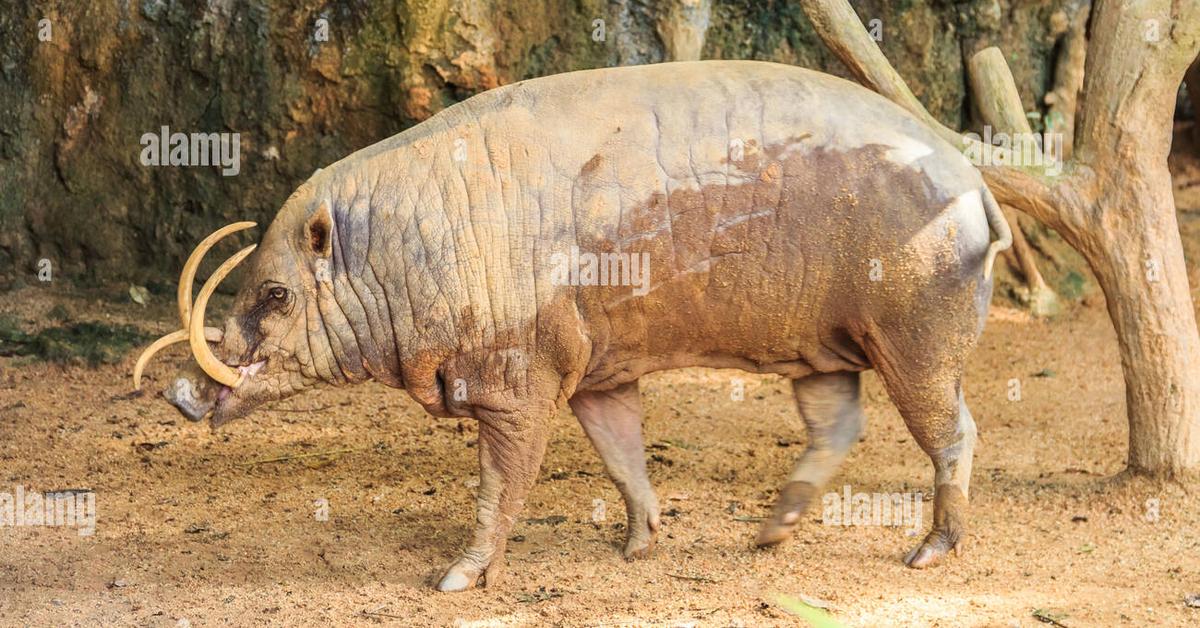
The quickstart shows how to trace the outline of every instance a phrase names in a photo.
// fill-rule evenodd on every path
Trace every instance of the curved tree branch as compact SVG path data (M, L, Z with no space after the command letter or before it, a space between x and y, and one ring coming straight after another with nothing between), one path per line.
M862 84L895 102L916 116L952 145L976 155L991 154L998 159L977 164L991 190L998 200L1030 215L1057 230L1067 227L1052 199L1075 198L1075 194L1063 194L1064 176L1055 181L1046 176L1043 169L990 165L986 163L1015 163L1005 148L985 145L977 139L963 135L939 123L918 100L866 31L857 15L846 0L801 0L802 6L820 37Z
M1058 159L1035 142L1010 70L999 48L991 47L976 53L967 63L973 95L984 122L997 132L1008 134L1014 154L1025 156L1036 155L1041 159ZM1010 214L1012 205L1004 205L1014 235L1013 250L1029 290L1029 306L1036 315L1049 315L1058 312L1057 296L1044 281L1017 217Z
M817 33L829 49L841 60L860 83L903 107L931 128L947 141L961 147L962 139L958 132L943 125L931 115L910 90L906 83L886 58L862 25L861 20L846 0L802 0L801 5Z

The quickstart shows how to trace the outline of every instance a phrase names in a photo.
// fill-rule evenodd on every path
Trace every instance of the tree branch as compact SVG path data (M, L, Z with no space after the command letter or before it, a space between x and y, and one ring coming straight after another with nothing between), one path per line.
M1023 109L1019 94L1009 68L999 48L990 47L974 55L968 62L968 69L973 96L985 124L990 126L995 131L1007 134L1011 139L1015 154L1030 155L1043 149L1034 142L1030 125ZM1036 315L1050 315L1058 312L1057 295L1046 284L1036 264L1035 259L1016 216L1011 214L1011 205L1005 205L1007 218L1013 233L1013 253L1026 280L1029 293L1028 304Z
M1032 130L1024 112L1020 97L1010 70L999 48L989 47L975 54L968 62L968 71L974 98L984 122L998 131L1014 135L1016 140L1022 143L1031 140Z
M846 0L801 0L802 7L825 44L850 70L861 83L903 107L926 124L940 136L955 147L977 155L992 155L997 161L977 163L990 189L999 201L1025 212L1056 230L1065 225L1050 200L1063 196L1063 181L1051 182L1039 173L986 163L1014 163L1011 152L1004 148L985 145L973 137L965 137L937 121L916 98L870 36Z
M1089 181L1093 178L1090 169L1077 168L1068 175L1061 176L1052 182L1034 173L1021 169L1004 166L980 166L979 170L998 203L1016 208L1062 234L1074 246L1078 227L1074 222L1065 220L1064 213L1077 213L1077 209L1085 206L1086 194L1080 191L1092 189Z
M943 125L931 115L915 96L904 81L884 56L875 42L866 31L857 15L846 0L802 0L801 5L817 33L829 49L841 60L860 83L903 107L931 128L941 137L956 147L962 147L962 138L958 132Z

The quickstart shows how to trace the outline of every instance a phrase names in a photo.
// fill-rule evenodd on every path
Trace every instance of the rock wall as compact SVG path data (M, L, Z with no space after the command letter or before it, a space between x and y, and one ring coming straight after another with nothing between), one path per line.
M193 244L218 226L240 218L268 222L291 191L315 169L390 135L482 90L530 77L587 68L663 61L673 31L667 23L674 4L701 0L353 0L63 1L0 0L0 147L0 288L36 282L48 259L55 279L94 283L171 281ZM1056 14L1066 0L868 0L852 2L865 23L881 36L881 47L936 117L956 127L970 122L963 57L981 47L998 43L1006 52L1031 110L1052 80ZM765 59L846 74L817 39L797 3L768 0L703 0L709 16L701 57ZM157 167L142 165L142 136L165 127L176 133L240 133L240 171L224 177L218 167Z

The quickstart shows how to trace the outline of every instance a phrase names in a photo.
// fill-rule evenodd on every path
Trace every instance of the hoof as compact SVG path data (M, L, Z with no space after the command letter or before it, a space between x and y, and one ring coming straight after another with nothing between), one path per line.
M491 565L483 569L470 559L464 558L458 561L448 569L437 585L437 590L443 592L456 592L468 590L479 586L484 587L498 583L500 576L502 561L493 561Z
M922 542L905 556L904 563L911 568L920 569L934 566L943 560L952 549L957 554L960 540L966 527L967 501L965 495L958 487L951 485L939 485L936 489L934 511L934 527L926 536Z
M649 539L630 539L623 551L624 558L629 561L645 559L652 555L655 544L655 539L652 535Z
M466 573L451 568L441 579L437 586L437 590L443 592L456 592L468 590L474 587L477 577L470 577Z
M789 537L818 490L816 486L808 482L794 481L786 484L780 492L772 516L761 528L755 542L756 546L761 548L775 545L785 540Z
M623 553L624 558L629 561L641 560L649 558L653 552L653 543L636 548L626 547Z
M640 524L630 521L629 530L640 529L638 533L629 533L626 543L623 553L624 558L630 561L644 559L650 557L655 546L657 533L659 525L656 513L646 523Z
M793 525L781 525L774 522L768 522L761 527L755 541L756 547L763 548L772 546L780 543L789 538L794 527Z
M935 530L929 533L921 544L914 548L905 556L904 561L909 568L922 569L938 565L953 549L957 553L957 544L951 541L943 534Z

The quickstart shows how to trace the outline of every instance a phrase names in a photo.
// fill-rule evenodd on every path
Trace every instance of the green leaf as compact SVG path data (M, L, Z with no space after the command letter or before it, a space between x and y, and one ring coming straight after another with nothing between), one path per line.
M814 628L844 628L844 626L825 611L802 601L785 595L779 595L776 600L780 607L803 620Z

